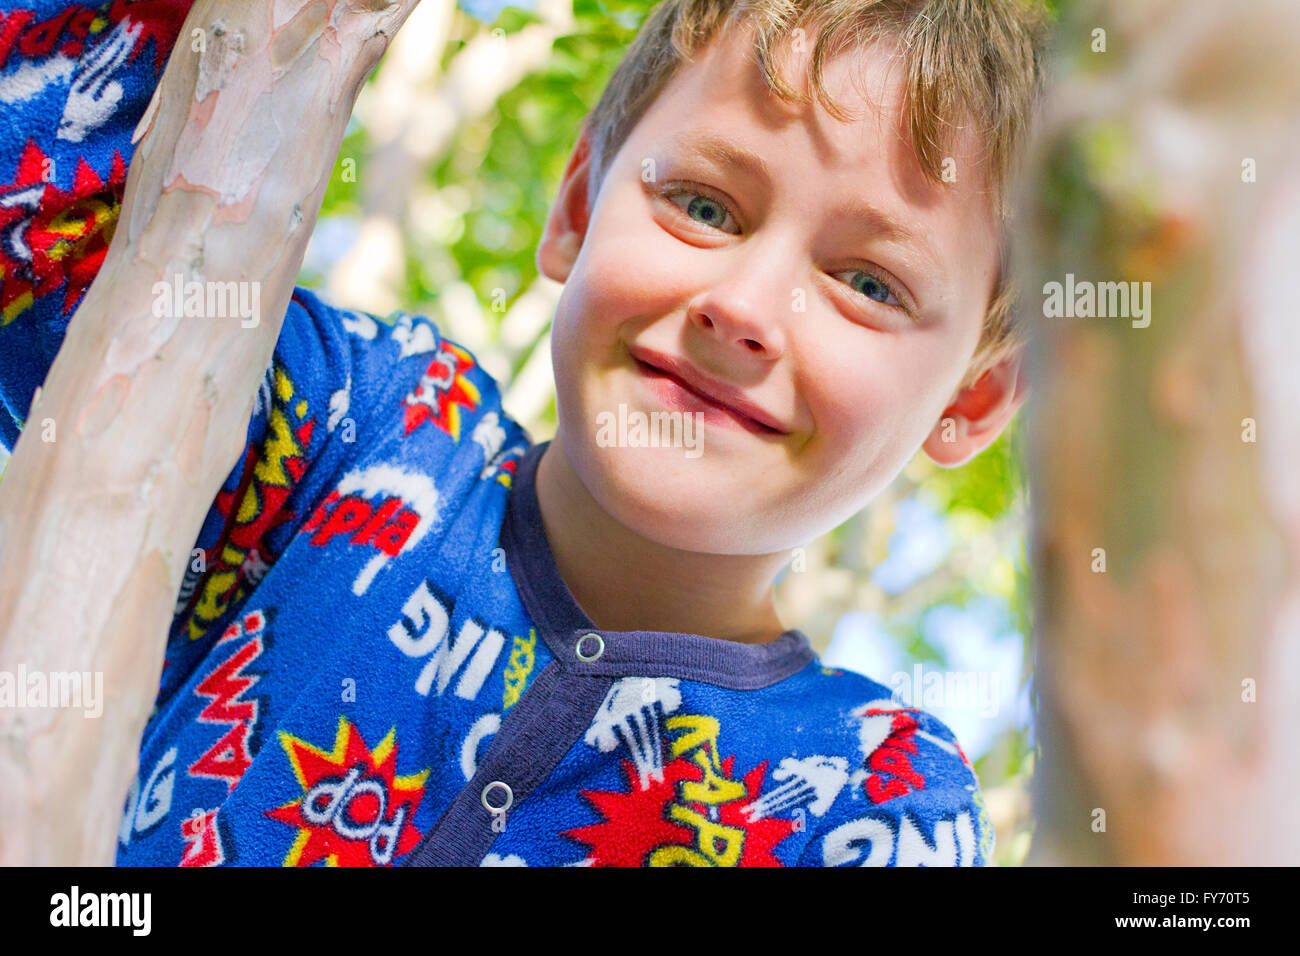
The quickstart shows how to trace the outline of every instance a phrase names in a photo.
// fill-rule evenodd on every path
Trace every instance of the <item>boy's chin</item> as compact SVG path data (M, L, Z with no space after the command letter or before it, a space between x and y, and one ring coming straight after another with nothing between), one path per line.
M602 447L593 443L582 449L586 462L574 462L585 485L606 513L633 532L667 547L701 553L724 554L768 554L789 546L780 533L770 502L764 502L764 489L756 487L752 476L721 455L687 457L686 449L668 447Z

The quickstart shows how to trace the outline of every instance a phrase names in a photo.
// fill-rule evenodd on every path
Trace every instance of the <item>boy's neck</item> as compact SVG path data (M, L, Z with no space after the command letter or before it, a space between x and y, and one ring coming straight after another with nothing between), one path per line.
M559 571L581 608L598 628L617 631L645 630L690 633L747 643L765 643L776 639L786 630L775 611L772 585L786 554L731 556L690 552L664 546L634 532L611 517L591 495L574 470L557 436L547 447L537 467L535 487L545 533Z

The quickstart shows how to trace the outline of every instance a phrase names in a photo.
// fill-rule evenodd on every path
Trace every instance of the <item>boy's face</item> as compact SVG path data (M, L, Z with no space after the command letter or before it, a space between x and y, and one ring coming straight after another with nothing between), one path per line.
M710 46L675 75L614 158L591 209L586 192L589 159L585 135L575 149L538 251L539 269L564 285L551 339L559 423L553 451L563 450L586 487L608 514L637 533L667 546L717 554L768 554L806 542L840 523L871 500L922 446L940 465L959 465L993 440L1024 397L1016 385L1018 361L1001 366L973 389L957 391L976 346L996 276L999 233L968 138L953 155L956 182L943 187L926 179L905 137L901 70L890 45L877 45L828 62L824 74L831 97L860 116L842 124L816 104L788 107L766 90L745 30ZM599 435L618 437L619 405L628 412L704 411L700 454L683 447L609 446ZM802 83L809 53L792 52L785 75ZM767 171L725 161L723 148L756 156ZM732 408L729 412L698 396L698 389ZM697 393L661 373L669 367ZM881 111L865 108L855 83Z

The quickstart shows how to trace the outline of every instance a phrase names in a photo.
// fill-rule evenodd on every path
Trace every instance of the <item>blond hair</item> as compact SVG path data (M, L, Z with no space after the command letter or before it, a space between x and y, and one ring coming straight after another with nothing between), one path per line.
M966 118L978 118L982 128L982 161L990 179L990 199L1004 228L997 280L987 309L981 336L962 385L970 385L1021 343L1012 312L1016 296L1009 274L1006 187L1018 164L1030 117L1041 100L1048 16L1040 0L664 0L651 11L586 121L591 151L590 187L594 198L610 162L675 72L733 22L743 21L754 26L754 53L768 88L784 102L804 104L808 98L786 82L775 65L777 53L795 36L815 37L810 64L812 93L832 117L845 121L851 116L827 94L822 74L826 61L846 48L886 38L900 41L906 72L904 108L913 150L924 173L941 184L950 131Z

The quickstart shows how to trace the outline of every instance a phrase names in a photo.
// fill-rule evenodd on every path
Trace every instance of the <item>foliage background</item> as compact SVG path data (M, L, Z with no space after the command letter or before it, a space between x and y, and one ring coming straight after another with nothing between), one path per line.
M445 0L424 0L367 86L347 134L300 279L338 304L381 314L399 308L433 317L448 336L468 347L501 384L507 409L540 442L553 436L555 412L549 350L550 319L561 287L539 275L533 260L546 215L580 126L652 4L649 0L540 0L535 8L467 4L473 15ZM804 571L785 571L777 586L783 620L807 633L828 664L861 671L892 688L906 690L918 662L925 672L974 672L995 700L920 702L952 727L976 768L997 833L996 863L1014 866L1024 861L1030 845L1029 783L1034 763L1030 702L1030 610L1021 414L991 448L961 469L941 470L920 454L870 507L809 546Z

